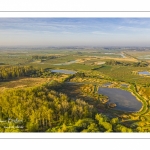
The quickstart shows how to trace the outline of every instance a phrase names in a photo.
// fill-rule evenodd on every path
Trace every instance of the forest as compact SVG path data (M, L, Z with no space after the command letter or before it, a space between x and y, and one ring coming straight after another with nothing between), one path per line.
M125 62L121 61L109 60L110 61L106 61L106 65L115 65L126 66L139 67L146 67L150 64L146 62L145 61L135 62L127 62L123 61Z
M32 66L23 66L19 67L17 65L17 67L15 66L11 67L13 66L8 66L6 67L0 67L0 78L1 82L3 80L13 79L18 77L29 76L35 73L36 69L35 71Z

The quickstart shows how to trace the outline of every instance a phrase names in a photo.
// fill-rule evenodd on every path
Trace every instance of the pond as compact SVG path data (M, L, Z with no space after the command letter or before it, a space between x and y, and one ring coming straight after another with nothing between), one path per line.
M126 58L126 56L122 53L120 54L122 58Z
M67 70L51 70L51 72L57 73L70 74L75 74L76 72L77 71Z
M150 72L146 71L142 71L137 73L139 73L139 75L150 75Z
M77 62L77 60L73 60L75 61L69 61L64 63L54 64L55 65L67 65L72 64Z
M101 86L104 87L108 87L113 84L109 82L107 83L105 83Z
M142 103L136 99L137 98L130 93L130 92L123 90L115 88L101 88L101 86L98 90L98 93L101 94L108 96L109 100L109 103L115 103L117 106L112 109L120 110L124 111L133 112L139 111L142 107Z
M122 87L128 87L128 84L121 84Z
M138 57L140 59L150 59L150 55L146 55Z
M107 55L115 54L116 53L103 53Z

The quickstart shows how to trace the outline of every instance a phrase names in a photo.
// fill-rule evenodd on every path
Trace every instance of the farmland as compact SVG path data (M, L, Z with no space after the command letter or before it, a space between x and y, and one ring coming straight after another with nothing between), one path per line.
M111 49L99 48L84 48L80 49L66 48L47 48L43 49L8 49L6 50L0 49L0 131L3 132L150 132L150 121L149 117L150 112L149 108L150 104L150 75L139 75L139 71L150 71L150 61L147 59L150 55L150 49L138 50L110 48ZM102 87L105 88L112 88L121 89L130 92L143 106L137 111L124 111L110 106L114 106L117 104L109 104L109 96L98 93L98 89ZM52 72L52 70L71 70L77 73L72 74L58 73ZM8 118L23 120L21 122L7 122ZM4 128L7 126L22 126L22 128L17 128L13 129L9 128Z

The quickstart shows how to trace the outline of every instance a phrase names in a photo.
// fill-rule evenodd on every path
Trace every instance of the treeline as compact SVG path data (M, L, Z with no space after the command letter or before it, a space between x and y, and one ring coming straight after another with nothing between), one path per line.
M4 67L0 67L0 81L9 80L10 80L21 77L48 77L54 74L48 69L37 69L32 66L2 66Z
M32 59L39 60L39 59L43 60L54 59L59 57L57 56L45 56L36 55L32 56Z
M0 65L7 65L4 63L0 63Z
M13 79L19 77L27 76L31 76L31 75L36 73L36 69L35 69L31 66L6 66L4 67L0 67L0 81L4 80Z
M108 65L115 65L126 66L139 67L147 67L149 64L148 63L143 61L139 62L126 62L124 61L120 62L122 61L111 60L107 60L105 64Z

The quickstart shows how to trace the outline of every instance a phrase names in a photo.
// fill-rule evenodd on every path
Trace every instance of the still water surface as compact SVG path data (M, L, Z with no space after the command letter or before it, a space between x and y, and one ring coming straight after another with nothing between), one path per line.
M141 75L150 75L150 72L146 71L141 71L143 72L138 72L140 76Z
M101 94L108 96L109 100L109 102L114 103L117 105L115 108L112 109L114 109L126 111L130 111L135 112L140 110L142 106L142 103L136 99L137 98L130 93L130 92L116 88L105 88L101 87L98 89L98 93Z
M77 71L67 70L51 70L51 72L58 73L71 74L75 74L76 72Z

